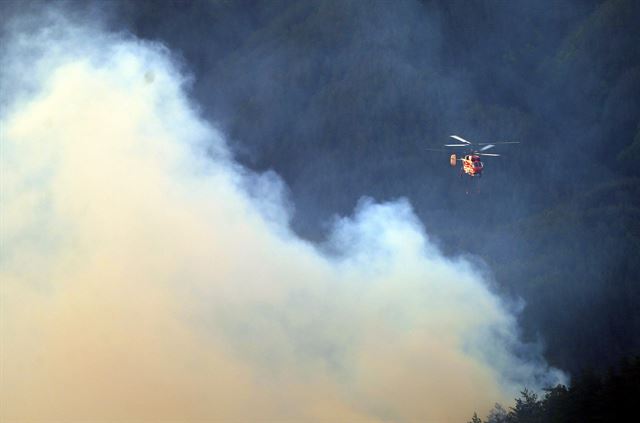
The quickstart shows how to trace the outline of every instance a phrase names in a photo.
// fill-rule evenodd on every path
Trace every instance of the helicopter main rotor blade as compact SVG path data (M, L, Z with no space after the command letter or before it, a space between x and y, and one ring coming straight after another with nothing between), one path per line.
M498 157L502 156L500 154L490 153L478 153L478 155L483 156L487 156Z
M476 145L495 145L512 144L518 144L521 142L494 142L492 143L479 143Z
M472 143L464 139L463 138L456 135L451 135L450 137L467 144L472 144Z
M452 147L467 147L470 145L466 144L447 144L443 146Z
M485 146L480 149L481 153L483 151L485 151L494 147L496 146L493 144L489 144Z

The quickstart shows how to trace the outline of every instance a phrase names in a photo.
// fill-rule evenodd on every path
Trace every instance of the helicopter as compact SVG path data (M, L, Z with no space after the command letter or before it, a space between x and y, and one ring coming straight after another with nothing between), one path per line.
M466 174L471 177L481 177L484 167L481 157L500 157L501 154L491 153L484 152L498 145L509 144L519 144L519 142L505 142L483 143L474 143L456 135L449 136L460 143L454 144L445 144L444 147L460 147L466 149L463 155L459 158L455 152L450 155L450 165L455 168L458 161L462 161L460 176ZM448 150L440 149L427 149L433 151L438 151L442 152Z

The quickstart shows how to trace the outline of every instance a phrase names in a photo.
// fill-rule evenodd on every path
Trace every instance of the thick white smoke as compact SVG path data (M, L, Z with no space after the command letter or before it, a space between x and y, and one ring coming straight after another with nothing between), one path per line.
M429 240L407 201L384 204L363 201L352 216L336 222L329 248L319 248L296 237L289 228L281 181L272 174L255 175L232 162L221 134L199 116L183 91L185 81L162 46L84 26L52 14L36 22L15 22L2 57L1 231L2 249L0 420L9 420L237 420L353 421L371 420L462 421L474 411L485 412L496 401L507 401L524 385L535 388L562 380L562 373L546 367L537 354L518 340L515 319L468 261L445 259Z

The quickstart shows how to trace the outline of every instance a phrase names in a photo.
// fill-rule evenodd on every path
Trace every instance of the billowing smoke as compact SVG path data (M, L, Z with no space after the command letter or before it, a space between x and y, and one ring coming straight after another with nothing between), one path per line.
M378 420L463 421L474 410L483 413L497 400L507 401L523 386L536 388L564 380L561 372L547 367L534 347L520 343L514 317L504 303L489 290L481 272L466 260L444 258L428 238L407 201L378 204L363 199L352 216L336 220L329 243L318 247L296 237L289 228L286 188L273 173L255 175L232 161L222 134L202 119L185 94L188 82L166 49L159 45L81 25L51 11L45 18L13 21L3 58L1 274L2 286L0 417L7 420L146 420L304 420L347 421Z

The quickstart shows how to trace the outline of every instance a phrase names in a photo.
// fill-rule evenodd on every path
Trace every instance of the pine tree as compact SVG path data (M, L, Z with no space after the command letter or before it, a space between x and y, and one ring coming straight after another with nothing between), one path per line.
M482 423L482 420L478 417L476 412L474 412L473 416L469 423Z
M487 419L487 423L509 423L509 414L500 403L496 403L493 408L489 413Z
M521 393L521 397L516 399L516 403L509 414L509 420L520 423L543 423L543 406L536 393L525 388Z

